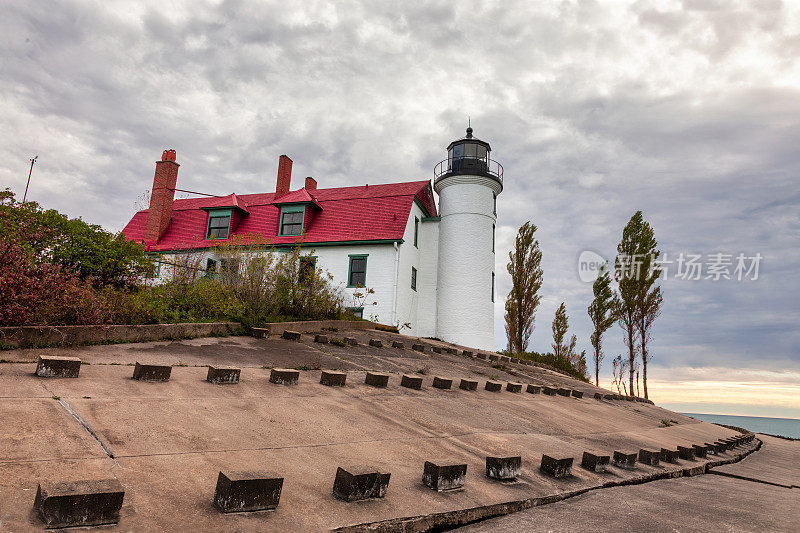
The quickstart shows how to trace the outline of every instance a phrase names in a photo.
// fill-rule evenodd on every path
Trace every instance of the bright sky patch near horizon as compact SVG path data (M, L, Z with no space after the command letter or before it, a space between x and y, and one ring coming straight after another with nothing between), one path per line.
M274 188L278 154L294 158L294 188L309 174L325 187L429 178L450 141L462 135L469 115L477 136L492 143L494 157L505 166L505 190L498 200L496 334L498 348L504 347L503 304L510 282L504 266L517 228L528 219L537 224L545 278L532 346L537 351L550 350L552 314L563 299L581 349L589 350L591 286L578 278L578 256L587 249L612 260L624 224L638 208L654 227L662 250L671 261L683 254L698 254L705 266L713 254L762 256L757 280L682 279L671 274L663 282L666 306L654 330L649 380L651 395L662 404L682 411L800 417L800 282L800 187L800 6L797 2L708 0L615 2L429 2L400 7L395 2L106 2L32 3L12 0L3 5L0 75L0 185L23 195L30 157L39 154L28 198L114 231L121 230L152 183L155 159L168 147L178 150L180 188L220 194L264 192ZM602 385L609 386L610 359L624 351L619 327L608 331Z

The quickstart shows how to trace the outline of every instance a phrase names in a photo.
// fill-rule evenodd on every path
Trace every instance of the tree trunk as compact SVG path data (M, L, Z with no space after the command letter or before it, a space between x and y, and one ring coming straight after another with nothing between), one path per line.
M647 379L647 359L648 359L646 347L646 342L643 336L642 341L642 359L643 363L642 372L642 377L644 394L644 398L648 400Z
M628 330L629 364L629 387L632 395L634 388L634 378L635 356L634 333L633 329L631 326Z
M598 346L596 346L595 349L595 366L596 382L596 386L600 387L599 386L599 364L600 350Z

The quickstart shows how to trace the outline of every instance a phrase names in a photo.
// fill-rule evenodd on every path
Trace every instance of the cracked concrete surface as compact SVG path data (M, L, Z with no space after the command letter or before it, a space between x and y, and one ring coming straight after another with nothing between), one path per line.
M578 467L582 451L674 447L732 436L737 433L644 403L593 400L595 387L546 370L531 367L497 368L487 362L448 354L424 354L390 347L394 334L372 331L346 333L358 338L358 347L313 344L313 335L304 335L301 342L246 337L4 352L4 358L33 362L39 353L79 356L85 363L78 379L46 379L33 376L34 363L0 363L0 511L3 527L16 531L42 528L31 512L37 482L116 477L127 489L118 530L323 530L423 515L441 515L566 494L604 485L680 473L685 469L704 465L703 461L649 467L641 465L633 472L611 467L606 475L589 472ZM212 507L212 496L218 471L223 470L272 470L286 477L280 505L275 512L223 515ZM386 499L350 504L333 499L331 492L336 467L345 464L370 464L392 473ZM520 382L581 389L587 394L581 399L519 393L433 389L430 384L434 375ZM464 491L440 494L421 485L425 460L449 458L468 465ZM269 384L269 367L348 370L346 387L321 386L319 370L302 370L297 387ZM484 477L485 455L522 454L524 471L516 483L497 483ZM576 456L572 477L561 481L546 477L537 470L542 453ZM130 379L136 360L175 365L168 383L144 383ZM208 364L242 367L239 385L214 385L204 381ZM364 386L365 370L387 371L392 375L387 389ZM423 375L424 389L417 391L399 387L401 373ZM369 338L384 339L384 348L367 346ZM661 428L661 419L673 419L677 424Z

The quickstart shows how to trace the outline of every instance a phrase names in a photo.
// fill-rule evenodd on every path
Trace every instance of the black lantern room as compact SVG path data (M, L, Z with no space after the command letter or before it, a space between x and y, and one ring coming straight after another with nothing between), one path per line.
M490 158L491 148L489 143L473 137L473 128L467 127L465 137L452 142L448 147L448 158L437 165L434 172L435 181L454 175L472 175L485 176L495 180L502 184L503 168L499 163Z

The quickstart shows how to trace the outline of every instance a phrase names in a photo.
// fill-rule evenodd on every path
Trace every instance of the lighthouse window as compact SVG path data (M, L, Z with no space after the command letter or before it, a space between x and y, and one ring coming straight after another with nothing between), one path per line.
M348 287L365 287L366 273L367 255L349 255L349 262Z
M414 227L414 232L413 243L415 247L418 247L418 236L419 222L419 218L415 216Z
M281 211L280 230L280 236L300 235L302 234L304 219L304 206L291 206L287 207L283 207Z
M465 157L469 157L472 158L476 157L477 153L476 152L476 144L469 143L464 145L465 147Z
M480 159L486 159L487 155L487 150L485 146L481 145L476 145L477 149L477 157Z
M495 250L495 232L496 228L494 224L492 226L492 251L494 254Z
M209 212L207 235L207 239L228 239L230 224L231 215L230 211Z
M491 301L494 302L495 282L495 274L496 273L492 272L491 277Z
M411 286L412 290L416 291L417 290L416 286L417 280L417 269L413 267L412 266L411 275Z

